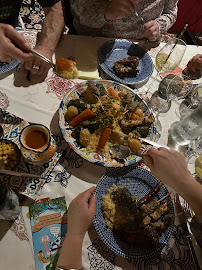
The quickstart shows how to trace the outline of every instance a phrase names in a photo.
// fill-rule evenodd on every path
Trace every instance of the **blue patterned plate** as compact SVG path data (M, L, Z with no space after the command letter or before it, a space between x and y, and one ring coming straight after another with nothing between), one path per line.
M60 128L64 138L73 150L82 157L88 161L93 163L99 165L107 167L116 167L127 166L135 163L141 160L141 157L133 155L129 156L125 162L126 163L121 163L112 158L106 158L101 155L97 153L90 153L86 148L82 148L78 145L76 141L71 135L73 130L64 119L64 114L67 110L66 105L70 100L80 98L81 94L85 91L88 85L87 80L79 85L73 87L71 91L68 92L64 97L60 105L59 110L59 122ZM93 80L94 83L102 83L106 90L113 87L116 90L123 90L126 92L130 92L133 96L135 101L140 102L143 107L143 112L147 115L152 115L151 111L148 105L136 94L128 87L117 82L104 80ZM147 138L155 141L156 133L156 129L153 123ZM145 146L147 145L142 144L141 152L145 152L150 146Z
M96 187L95 193L97 194L96 207L96 211L94 221L94 225L96 230L100 237L107 246L114 252L121 256L126 258L137 259L145 259L148 257L154 256L160 253L163 248L167 243L172 234L174 225L170 225L166 231L162 234L159 240L159 244L157 247L149 248L142 248L135 246L129 245L121 239L119 234L115 231L110 230L106 224L102 211L102 202L103 204L102 196L106 194L108 189L114 184L121 186L125 186L129 189L131 193L136 195L138 198L138 200L144 197L152 188L156 186L159 182L150 172L140 167L134 167L130 167L120 168L114 169L110 171L100 179ZM161 188L156 197L158 201L160 199L169 193L163 184ZM171 201L168 206L170 214L174 214L174 209L173 204ZM161 203L170 201L172 197L167 196Z
M12 59L12 62L9 64L7 63L1 66L0 64L0 74L7 72L11 70L17 66L20 62L20 61L16 59Z
M146 81L152 75L154 66L151 58L142 47L128 40L124 39L116 39L105 42L99 49L98 52L98 63L103 71L112 79L121 83L135 86ZM136 77L126 77L122 79L117 76L114 71L113 68L115 62L130 56L139 56L140 62L138 66L139 72Z

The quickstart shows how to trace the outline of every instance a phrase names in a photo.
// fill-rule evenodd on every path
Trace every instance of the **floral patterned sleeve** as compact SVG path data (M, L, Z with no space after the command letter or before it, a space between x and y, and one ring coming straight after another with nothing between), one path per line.
M71 7L73 15L78 19L80 24L83 25L93 28L101 28L106 22L104 15L105 13L106 8L109 2L108 0L71 0Z
M164 7L163 11L161 16L156 19L155 20L159 27L160 33L161 34L165 34L172 26L175 22L177 17L177 6L178 0L165 0Z

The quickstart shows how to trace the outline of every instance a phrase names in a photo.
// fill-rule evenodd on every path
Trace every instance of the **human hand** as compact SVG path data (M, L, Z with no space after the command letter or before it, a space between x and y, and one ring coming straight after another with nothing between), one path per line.
M42 75L46 76L50 68L50 64L49 64L40 58L35 55L32 54L32 57L26 61L21 65L21 69L26 77L29 70L32 74ZM52 61L52 54L48 49L43 47L44 46L37 46L33 49L35 50Z
M185 157L183 154L173 150L168 150L165 148L160 148L156 149L152 147L148 150L147 155L149 156L145 156L144 159L145 164L150 168L151 172L156 178L177 191L178 192L186 182L189 178L190 181L190 172L188 171Z
M137 3L137 0L111 0L106 10L105 14L105 18L107 21L111 20L115 20L119 17L124 17L122 18L129 16L134 10Z
M30 54L31 48L29 45L28 46L26 41L22 35L15 30L11 25L7 24L0 23L0 61L5 62L10 62L12 58L15 58L21 61L25 61L31 59L29 58L33 56Z
M158 39L159 35L159 28L157 24L154 20L153 20L146 22L144 25L144 36L148 38L150 42L151 41L156 41Z
M189 61L187 65L188 69L192 72L196 72L197 70L202 71L202 54L198 54L196 55Z
M78 236L82 238L83 238L86 232L92 223L95 214L96 202L96 195L91 194L95 191L95 187L93 187L80 194L70 203L68 210L68 235Z

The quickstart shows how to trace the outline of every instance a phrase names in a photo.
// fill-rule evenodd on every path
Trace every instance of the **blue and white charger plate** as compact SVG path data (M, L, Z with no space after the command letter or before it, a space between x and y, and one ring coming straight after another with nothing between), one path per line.
M66 103L67 105L70 100L80 98L81 94L85 91L88 85L87 80L78 86L74 86L71 91L66 94L61 102L59 109L59 125L64 138L69 145L75 152L88 161L93 163L97 165L108 167L121 167L130 165L136 163L141 160L141 157L133 155L131 155L126 159L125 163L118 162L118 161L112 158L107 158L97 153L90 153L86 148L82 148L77 144L76 139L73 138L71 134L72 134L73 130L65 120L64 115L67 109ZM113 87L114 90L122 90L131 93L134 99L134 101L138 101L142 105L145 115L152 115L151 109L149 107L143 99L132 91L130 88L117 82L106 80L91 80L95 83L102 83L106 90ZM147 138L155 141L156 135L156 129L153 122L148 135ZM150 146L142 144L141 152L145 152Z
M1 66L0 67L0 74L5 73L11 70L17 66L20 62L20 61L16 59L12 59L12 62L9 64L7 63Z
M156 186L159 182L150 172L140 167L126 167L115 169L110 171L99 180L95 192L97 194L96 205L96 211L94 219L94 225L96 230L100 237L103 241L112 251L125 258L138 259L145 259L149 257L154 256L160 253L163 248L169 240L171 236L173 231L174 225L170 225L166 231L162 234L159 240L159 244L157 247L149 248L144 248L130 245L123 241L120 237L119 233L108 228L103 215L102 210L102 205L103 203L102 196L107 194L107 190L114 184L118 186L124 186L128 188L132 194L135 194L138 198L138 200L142 198L149 193L152 188ZM168 191L163 184L160 190L155 197L158 200L168 194ZM172 201L170 202L168 207L169 209L168 214L174 214L174 209ZM170 201L172 197L167 196L161 203Z
M98 63L101 68L110 78L123 84L134 86L138 85L147 81L152 74L154 66L151 58L147 52L143 48L136 44L128 40L124 39L117 39L111 40L106 42L102 44L98 51ZM115 62L130 56L138 56L140 60L139 59L139 64L137 68L139 69L139 73L134 77L126 77L122 79L115 74L113 67Z

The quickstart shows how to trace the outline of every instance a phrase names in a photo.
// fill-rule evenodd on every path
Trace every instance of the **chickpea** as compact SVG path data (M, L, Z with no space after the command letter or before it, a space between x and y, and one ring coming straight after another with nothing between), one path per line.
M17 154L15 145L12 144L8 142L0 142L0 160L2 160L4 164L6 169L12 169L17 164L18 156Z

